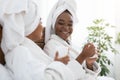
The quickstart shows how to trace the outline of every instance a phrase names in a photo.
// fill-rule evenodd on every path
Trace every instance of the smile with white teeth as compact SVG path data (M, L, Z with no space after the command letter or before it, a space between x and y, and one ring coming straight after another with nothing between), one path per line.
M61 32L64 34L68 34L70 32Z

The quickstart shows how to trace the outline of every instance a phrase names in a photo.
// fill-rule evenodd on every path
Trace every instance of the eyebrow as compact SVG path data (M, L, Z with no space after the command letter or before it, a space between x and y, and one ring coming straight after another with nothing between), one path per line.
M62 19L57 20L60 21L64 22L64 20ZM73 21L71 20L68 22L73 23Z
M58 21L65 21L63 19L59 19Z

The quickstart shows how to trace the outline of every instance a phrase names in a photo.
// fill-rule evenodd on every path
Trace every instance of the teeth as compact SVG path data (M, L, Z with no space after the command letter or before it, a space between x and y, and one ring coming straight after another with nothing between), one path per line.
M69 32L63 32L61 33L67 34Z

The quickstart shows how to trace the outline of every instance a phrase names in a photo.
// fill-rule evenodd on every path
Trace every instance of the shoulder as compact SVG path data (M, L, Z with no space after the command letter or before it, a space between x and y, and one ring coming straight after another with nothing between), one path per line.
M44 47L49 46L53 46L54 47L61 44L60 42L54 39L50 39L45 45Z

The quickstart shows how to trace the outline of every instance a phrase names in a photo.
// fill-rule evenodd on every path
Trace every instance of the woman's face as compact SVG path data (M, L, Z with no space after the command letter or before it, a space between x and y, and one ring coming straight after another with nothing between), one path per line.
M66 12L64 12L58 16L58 17L55 24L55 34L62 38L63 39L67 41L69 36L72 34L73 28L73 20L72 15L68 12L64 11Z

